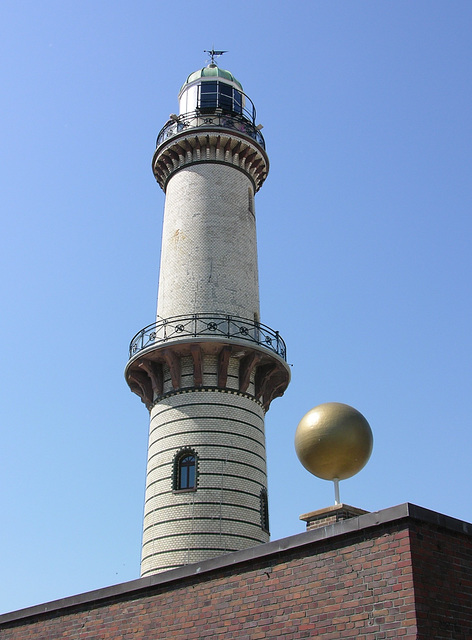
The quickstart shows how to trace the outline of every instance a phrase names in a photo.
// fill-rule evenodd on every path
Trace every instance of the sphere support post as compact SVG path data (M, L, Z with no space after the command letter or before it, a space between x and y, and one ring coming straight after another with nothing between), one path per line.
M333 481L334 485L335 497L335 505L339 505L341 503L340 500L339 480L338 478L334 478Z

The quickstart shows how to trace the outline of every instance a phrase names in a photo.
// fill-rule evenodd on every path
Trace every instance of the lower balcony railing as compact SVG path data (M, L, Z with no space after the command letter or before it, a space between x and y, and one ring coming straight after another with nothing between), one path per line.
M129 355L131 359L142 350L173 340L179 340L183 338L231 338L250 342L267 348L286 360L286 345L278 332L263 324L238 317L221 314L213 314L197 313L199 314L177 316L160 320L144 328L135 335L130 344Z

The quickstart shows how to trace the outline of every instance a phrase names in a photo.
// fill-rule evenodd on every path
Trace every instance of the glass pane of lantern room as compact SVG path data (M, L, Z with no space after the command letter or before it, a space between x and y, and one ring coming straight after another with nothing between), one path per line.
M233 91L233 109L235 113L241 114L242 112L242 93L235 89Z
M232 92L233 90L231 86L223 83L219 83L219 106L225 111L230 112L233 110L232 99Z
M212 82L203 82L200 86L200 93L199 106L202 110L205 109L213 109L217 107L217 82L210 81Z

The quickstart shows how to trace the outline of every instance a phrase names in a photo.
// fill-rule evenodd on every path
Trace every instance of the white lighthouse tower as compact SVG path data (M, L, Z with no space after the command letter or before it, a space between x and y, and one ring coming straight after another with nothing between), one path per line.
M285 392L290 376L285 345L279 334L260 322L254 195L266 179L269 165L264 140L256 123L254 106L232 74L220 68L213 62L188 76L179 94L180 114L172 115L159 134L152 164L154 176L166 195L156 322L142 329L132 340L125 375L131 390L137 393L150 411L150 425L141 571L143 576L232 552L269 541L264 415L273 399Z

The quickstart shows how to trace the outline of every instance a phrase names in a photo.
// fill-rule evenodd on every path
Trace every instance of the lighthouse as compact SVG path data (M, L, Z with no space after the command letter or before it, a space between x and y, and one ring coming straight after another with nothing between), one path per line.
M211 64L190 74L179 92L179 114L172 114L159 133L151 166L156 180L165 193L161 257L156 321L139 331L132 340L125 375L131 390L140 396L150 413L150 422L143 533L141 571L144 576L251 547L269 541L269 522L264 417L273 399L283 394L290 380L285 344L279 333L262 323L260 315L254 196L265 181L270 167L263 137L256 122L256 109L235 76L215 64L215 51L211 51Z

